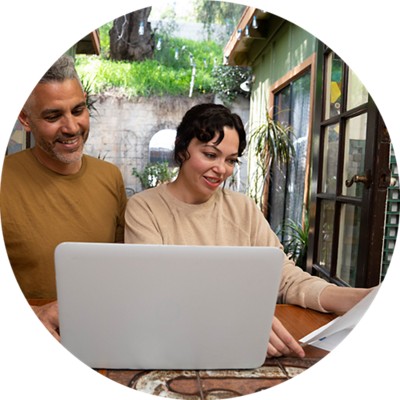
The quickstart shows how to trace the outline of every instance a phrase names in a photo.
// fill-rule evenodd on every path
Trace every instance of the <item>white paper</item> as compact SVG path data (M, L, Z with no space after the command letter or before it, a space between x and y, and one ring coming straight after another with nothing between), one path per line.
M376 287L366 296L352 308L349 311L326 324L300 339L300 342L306 344L310 344L316 347L326 350L331 351L347 336L360 320L370 305L378 291L379 287Z

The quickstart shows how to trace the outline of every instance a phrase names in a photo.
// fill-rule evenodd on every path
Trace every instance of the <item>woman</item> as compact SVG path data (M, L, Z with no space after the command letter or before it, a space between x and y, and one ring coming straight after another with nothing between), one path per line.
M246 145L246 134L241 118L222 105L210 104L200 104L192 108L186 113L177 129L174 157L179 167L179 173L174 181L137 194L130 198L126 209L125 242L132 243L195 245L273 246L283 247L253 200L245 195L222 188L223 183L232 175L234 168ZM309 274L296 267L292 261L285 258L278 302L300 305L324 312L344 313L368 293L369 289L341 288ZM276 317L273 322L267 352L268 356L282 356L293 352L302 357L305 353L301 346L288 332Z

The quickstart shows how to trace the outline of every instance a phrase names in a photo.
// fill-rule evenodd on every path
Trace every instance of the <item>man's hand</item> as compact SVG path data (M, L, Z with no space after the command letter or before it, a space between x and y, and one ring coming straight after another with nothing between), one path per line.
M53 302L49 303L42 306L31 306L36 315L49 331L59 342L60 340L59 328L58 309L58 301Z
M294 353L301 357L305 357L305 352L301 346L292 336L286 329L278 319L274 315L271 331L267 352L267 357L278 357Z

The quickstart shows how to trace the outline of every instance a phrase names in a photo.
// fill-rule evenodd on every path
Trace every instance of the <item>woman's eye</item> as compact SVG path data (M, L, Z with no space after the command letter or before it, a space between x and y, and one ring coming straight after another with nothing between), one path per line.
M228 162L227 163L234 166L237 162L238 164L238 159L230 159L226 161Z
M204 153L205 157L212 159L213 159L217 156L213 153Z

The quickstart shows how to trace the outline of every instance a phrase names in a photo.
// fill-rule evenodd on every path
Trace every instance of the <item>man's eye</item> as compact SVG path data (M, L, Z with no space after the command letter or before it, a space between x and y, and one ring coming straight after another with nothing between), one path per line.
M54 122L58 120L60 116L58 115L49 115L45 117L45 120L49 122Z
M84 111L87 108L83 106L84 107L80 107L73 110L73 114L76 115L81 115Z

